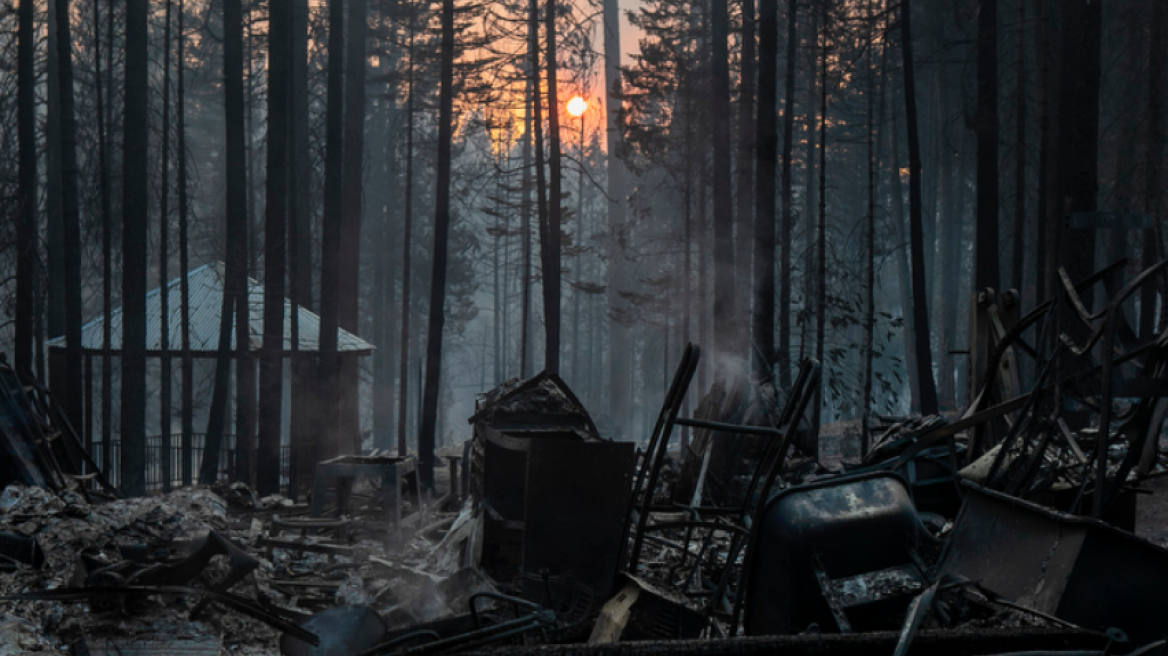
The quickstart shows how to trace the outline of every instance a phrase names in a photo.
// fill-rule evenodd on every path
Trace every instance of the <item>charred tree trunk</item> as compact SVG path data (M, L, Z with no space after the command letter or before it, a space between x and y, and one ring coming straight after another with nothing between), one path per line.
M349 0L344 104L345 122L342 202L339 269L338 274L338 327L358 335L358 301L360 268L360 236L362 220L362 186L365 128L365 50L367 26L367 0ZM338 406L342 453L361 453L358 388L358 360L353 357L339 357Z
M282 431L284 306L288 193L289 72L291 37L291 4L286 3L272 3L269 12L268 57L268 119L266 176L265 189L263 342L260 360L259 426L256 476L257 492L264 496L279 492L280 470L280 444Z
M528 46L533 84L532 106L533 110L533 119L532 128L534 132L536 183L536 211L540 250L541 269L544 269L542 282L544 303L545 339L545 347L549 339L547 330L548 294L548 256L550 252L548 231L549 201L547 191L547 179L544 166L545 160L542 99L540 80L539 47L538 39L539 27L539 7L538 0L529 0ZM534 348L532 341L529 336L529 348ZM529 364L534 361L534 357L530 357ZM548 357L545 353L545 368Z
M193 465L192 461L194 376L190 337L190 293L188 276L189 268L189 211L185 106L185 0L179 0L178 6L177 87L177 140L178 162L177 178L178 190L181 312L182 384L181 416L182 436L181 440L182 458L181 480L184 486L190 485L193 477Z
M533 161L533 131L535 127L533 115L538 98L538 77L535 67L537 56L537 23L535 15L531 13L535 5L529 3L529 17L527 23L528 60L526 73L524 105L524 131L522 148L521 217L522 252L521 297L520 340L520 359L519 376L525 379L531 376L531 317L532 265L531 260L532 216L533 207L531 198L533 181L532 171Z
M778 366L781 386L786 390L791 384L790 371L791 327L790 323L791 301L792 248L793 218L792 165L795 90L796 53L797 0L789 0L787 10L787 32L786 55L787 65L784 94L783 145L781 175L782 221L780 239L779 305L777 318L779 322Z
M876 191L876 175L877 161L875 115L876 93L875 87L877 83L872 51L875 47L875 20L872 14L873 4L869 4L867 8L868 32L868 50L865 65L868 76L866 94L867 131L867 196L865 250L865 303L863 319L863 339L862 352L863 356L860 411L861 433L860 455L867 455L870 443L868 420L871 412L874 354L875 300Z
M321 247L320 303L321 327L318 382L319 400L317 439L321 440L310 461L315 462L338 454L341 436L338 426L341 395L338 388L340 377L340 357L337 350L340 304L341 268L344 203L343 199L344 133L344 61L345 45L343 0L329 0L329 18L325 163L324 178L324 211L322 224Z
M997 63L997 0L979 0L979 10L977 44L977 107L975 119L975 129L977 140L977 215L975 275L975 290L990 288L1001 291L999 281L999 223L998 133L999 129Z
M455 43L454 16L454 0L443 0L441 18L441 43L438 139L433 265L429 312L425 385L419 441L420 478L423 488L432 492L434 488L434 451L439 397L443 331L445 320L446 267L450 214L451 146L453 134L453 71Z
M609 387L608 403L609 413L616 424L627 430L629 419L629 393L630 357L628 328L616 317L624 304L619 292L625 280L625 254L621 246L626 216L625 206L627 193L628 172L618 154L622 138L619 126L619 116L621 103L620 50L620 12L617 0L603 0L604 44L606 104L607 176L607 222L609 233L609 253L607 274Z
M248 317L246 310L247 290L246 264L248 223L247 170L243 77L243 14L241 0L224 0L224 49L223 58L225 143L226 147L226 259L224 275L224 291L213 393L206 432L205 447L199 475L199 484L210 485L217 480L229 389L232 329L233 323L243 326L245 345ZM236 345L242 351L247 346ZM235 330L237 341L240 330Z
M411 8L408 51L409 61L407 88L406 162L402 257L402 290L399 371L399 395L397 447L399 456L404 457L407 452L407 432L410 349L411 284L412 276L411 260L412 250L412 217L414 150L414 121L415 117L414 84L414 43L416 28L415 8Z
M818 217L816 235L816 269L815 278L816 302L816 326L815 359L825 367L824 357L826 334L827 277L826 272L826 197L827 105L828 91L827 62L830 39L830 21L825 2L825 12L823 26L818 36L823 40L820 55L819 89L820 93L818 190ZM819 424L820 410L823 403L817 403L814 409L815 424Z
M166 0L164 16L163 45L162 131L161 146L161 180L159 186L159 256L160 316L161 322L159 356L160 364L159 398L160 402L159 430L160 436L160 467L164 494L171 491L173 476L171 469L171 381L169 289L168 285L169 255L170 115L170 66L172 1Z
M96 107L98 130L100 200L102 233L102 298L103 320L101 404L101 469L109 475L111 459L110 446L112 439L112 350L110 346L112 332L111 325L112 303L112 234L114 229L112 216L109 165L108 125L104 89L112 89L112 35L113 15L112 8L107 11L107 60L110 64L106 69L107 78L103 79L100 28L99 2L94 1Z
M1145 187L1144 192L1145 212L1153 216L1159 216L1162 192L1162 166L1165 136L1163 111L1165 103L1165 62L1168 57L1165 47L1168 36L1168 12L1163 3L1156 2L1151 4L1150 33L1148 60L1148 139L1146 155ZM1139 332L1141 340L1151 340L1155 334L1157 323L1155 319L1155 286L1148 285L1141 291ZM1162 230L1157 223L1157 228L1143 232L1143 264L1145 268L1151 266L1160 257Z
M753 340L755 348L755 376L762 381L773 381L774 354L775 300L774 252L775 248L775 180L777 153L777 116L778 0L760 0L758 136L755 205L754 254L754 274L755 296L753 312Z
M549 175L546 241L542 244L545 335L545 370L554 374L559 374L561 319L561 245L562 211L562 176L559 120L556 30L557 5L556 0L547 0L545 15L545 35L547 46L546 60L549 134Z
M35 12L32 0L20 0L18 12L17 81L17 114L19 151L18 174L17 277L16 289L14 363L19 372L32 372L34 348L34 292L36 284L38 185L38 167L36 123L36 76L35 63L36 37L34 20Z
M921 179L922 172L915 87L914 64L912 51L911 10L911 0L902 0L901 17L902 50L909 161L909 237L912 262L912 278L914 346L920 389L920 408L923 415L935 415L938 409L936 388L933 375L927 300L922 214Z
M82 319L80 221L78 203L78 176L76 150L76 125L74 105L72 51L69 0L56 0L56 19L59 73L59 109L58 126L60 137L64 289L65 333L66 340L65 357L64 405L72 425L80 431L83 424L82 411L84 403L81 334Z
M741 331L735 305L735 272L733 232L733 202L731 186L730 90L728 52L729 21L727 0L712 0L710 29L711 39L711 76L710 105L713 139L714 243L714 332L717 340L714 345L716 354L741 355Z
M311 459L314 439L314 409L316 364L312 353L300 352L299 308L314 309L312 282L311 230L312 202L310 194L311 170L308 110L309 101L307 72L309 7L307 0L292 0L290 48L290 93L289 154L291 161L288 218L288 294L293 304L290 329L293 353L290 362L291 375L289 493L294 500L298 498L300 488L312 480L316 462Z
M736 291L738 295L736 306L742 313L741 320L745 321L752 312L752 301L756 300L752 294L752 253L754 245L753 230L753 213L755 201L754 166L758 156L756 150L760 145L757 141L763 137L758 133L754 117L754 108L756 100L756 62L761 66L756 50L755 38L756 6L755 0L742 0L742 15L738 123L738 153L736 163L736 244L735 261L737 268ZM750 357L749 351L743 354Z
M125 0L125 74L123 150L123 281L123 340L121 396L121 491L134 496L145 494L146 443L145 434L146 377L146 308L148 173L147 143L148 105L148 0Z
M1015 159L1014 184L1015 190L1012 247L1011 288L1022 292L1024 283L1025 241L1027 185L1026 168L1027 131L1026 74L1025 49L1026 1L1018 1L1017 56L1017 77L1015 95Z

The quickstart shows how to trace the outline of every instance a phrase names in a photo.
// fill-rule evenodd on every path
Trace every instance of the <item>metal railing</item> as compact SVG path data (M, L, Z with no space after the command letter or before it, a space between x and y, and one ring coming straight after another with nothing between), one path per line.
M155 494L163 491L163 448L161 435L147 436L146 453L146 488L148 493ZM236 436L232 434L223 434L218 462L218 482L234 481L236 448ZM175 433L170 436L170 475L172 489L183 486L182 466L183 452L182 445L183 433ZM191 433L192 483L197 483L200 469L204 454L206 433ZM121 444L118 439L111 442L109 471L105 472L107 479L117 488L120 484ZM289 445L281 445L279 462L281 491L287 492L290 449ZM102 444L98 442L93 445L93 456L96 462L102 462Z

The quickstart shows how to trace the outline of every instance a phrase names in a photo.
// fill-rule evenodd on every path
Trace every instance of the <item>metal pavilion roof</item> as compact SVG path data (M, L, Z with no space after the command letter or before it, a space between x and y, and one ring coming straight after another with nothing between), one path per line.
M216 352L218 348L219 327L224 290L224 263L214 262L188 272L190 311L190 336L192 353ZM168 306L169 347L173 352L182 348L181 277L172 280L167 284ZM249 277L248 281L249 335L249 349L258 350L262 343L263 286ZM161 311L161 288L155 288L146 295L147 326L146 351L160 351L162 330ZM307 309L296 306L298 314L298 350L314 352L320 349L320 317ZM103 317L99 316L82 326L82 348L87 351L100 351L103 347ZM355 354L368 353L376 347L342 328L338 333L338 351ZM111 349L117 352L122 349L122 307L111 312ZM283 347L285 351L292 351L291 333L293 304L285 298ZM65 341L63 336L45 342L48 347L64 347ZM231 347L235 350L235 333L233 325Z

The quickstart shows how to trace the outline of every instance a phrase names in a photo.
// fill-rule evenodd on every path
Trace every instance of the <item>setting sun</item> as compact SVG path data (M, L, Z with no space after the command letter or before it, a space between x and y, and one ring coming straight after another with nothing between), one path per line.
M574 117L581 117L587 109L587 102L580 96L575 96L567 103L567 110L570 115Z

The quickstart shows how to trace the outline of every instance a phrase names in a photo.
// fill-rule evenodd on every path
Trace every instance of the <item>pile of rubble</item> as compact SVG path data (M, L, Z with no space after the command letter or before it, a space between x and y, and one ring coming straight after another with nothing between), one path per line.
M0 653L55 652L124 653L136 648L141 653L218 653L220 645L233 654L279 654L282 633L312 637L295 627L321 610L358 604L375 610L390 624L403 627L453 616L471 594L493 589L472 571L460 571L441 538L457 514L431 512L432 525L411 535L392 553L386 553L383 539L365 532L280 536L278 528L306 510L277 495L257 500L242 484L217 489L187 488L162 496L91 503L75 492L55 493L44 488L10 485L0 495L0 589Z

